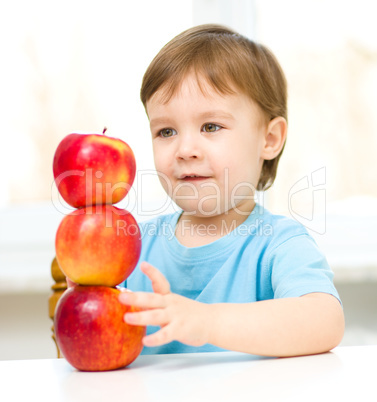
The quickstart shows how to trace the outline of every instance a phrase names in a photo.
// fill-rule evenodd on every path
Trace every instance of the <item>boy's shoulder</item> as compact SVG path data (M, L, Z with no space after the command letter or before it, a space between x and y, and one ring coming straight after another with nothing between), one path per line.
M268 223L272 225L276 231L278 233L291 232L289 233L295 232L298 234L308 234L306 227L301 223L296 220L285 215L276 214L271 212L267 209L263 207L260 207L260 215L264 222Z
M259 225L263 226L263 231L268 235L270 246L276 246L292 238L299 236L304 236L311 237L306 228L303 224L290 217L283 215L273 213L264 207L259 206Z

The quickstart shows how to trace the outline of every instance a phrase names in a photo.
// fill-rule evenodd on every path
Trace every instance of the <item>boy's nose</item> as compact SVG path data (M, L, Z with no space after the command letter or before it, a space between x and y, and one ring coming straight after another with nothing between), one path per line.
M176 158L179 160L199 159L202 155L202 151L197 141L191 136L187 136L187 137L182 136L179 140L177 149L176 154Z

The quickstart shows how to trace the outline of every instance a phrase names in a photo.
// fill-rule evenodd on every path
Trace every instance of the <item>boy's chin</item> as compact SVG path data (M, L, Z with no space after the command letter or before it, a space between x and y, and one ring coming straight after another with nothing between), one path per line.
M226 209L222 208L216 204L212 205L211 206L208 202L207 205L201 205L195 204L195 205L184 203L178 203L177 205L183 210L183 214L187 216L191 216L201 218L209 218L217 216L225 213Z
M198 204L197 202L195 203L182 202L177 204L183 211L183 215L195 217L200 218L211 218L216 217L222 215L231 215L248 216L255 206L255 202L251 202L246 205L222 205L218 203L212 202L207 201L206 203Z

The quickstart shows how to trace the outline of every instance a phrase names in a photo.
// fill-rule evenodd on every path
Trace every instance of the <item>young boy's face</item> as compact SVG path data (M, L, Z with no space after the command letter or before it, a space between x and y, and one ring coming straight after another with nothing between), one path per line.
M260 174L263 161L263 150L267 125L259 108L249 97L242 93L228 95L220 94L204 81L198 86L196 78L190 75L183 82L179 90L166 103L163 98L163 88L155 93L147 103L146 107L149 118L153 142L153 149L156 169L160 174L160 180L166 192L185 212L198 216L213 216L222 214L234 209L245 214L251 211L255 204L253 196Z

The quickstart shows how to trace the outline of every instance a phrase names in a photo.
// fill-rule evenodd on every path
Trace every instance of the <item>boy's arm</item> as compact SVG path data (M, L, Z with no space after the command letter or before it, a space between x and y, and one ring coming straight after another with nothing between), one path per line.
M136 305L147 310L139 313L126 314L125 320L130 324L141 325L158 325L162 328L155 333L144 338L144 345L149 346L158 346L176 340L194 346L198 346L209 343L225 349L267 356L295 356L325 352L337 346L342 338L344 330L344 320L343 311L338 300L331 295L322 293L312 293L301 297L270 300L252 303L238 304L227 303L215 304L203 304L169 292L170 285L160 272L149 264L143 263L140 268L151 280L154 293L137 292L133 293L122 293L120 299L123 303Z
M209 342L221 347L254 354L270 356L294 356L320 353L329 351L340 343L344 332L344 318L343 311L339 302L334 296L323 293L312 293L301 297L277 299L245 304L212 304L212 328L210 333Z

